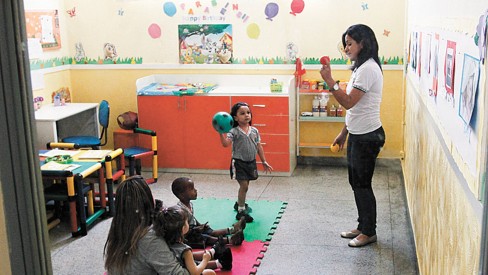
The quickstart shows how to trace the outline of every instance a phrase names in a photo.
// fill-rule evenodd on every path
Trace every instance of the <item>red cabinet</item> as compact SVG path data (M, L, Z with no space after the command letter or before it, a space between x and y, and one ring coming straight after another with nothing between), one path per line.
M238 102L248 102L253 114L253 124L260 132L264 150L267 160L273 167L275 172L290 172L290 148L296 145L290 146L289 97L277 96L210 96L206 95L198 96L140 96L138 98L139 127L156 131L158 136L158 164L160 168L228 170L231 156L231 148L225 148L221 145L218 133L212 128L211 119L216 112L223 111L230 112L232 105ZM263 169L258 156L257 158L259 172Z
M250 107L252 114L252 125L259 130L263 147L265 153L266 159L276 172L290 172L290 136L289 101L288 97L270 96L231 96L231 106L238 102L246 102ZM257 155L258 168L261 172L260 158Z
M230 96L138 96L138 104L139 126L143 128L154 130L158 136L158 166L164 168L228 169L231 153L229 149L222 146L217 133L211 125L211 119L216 112L230 110Z

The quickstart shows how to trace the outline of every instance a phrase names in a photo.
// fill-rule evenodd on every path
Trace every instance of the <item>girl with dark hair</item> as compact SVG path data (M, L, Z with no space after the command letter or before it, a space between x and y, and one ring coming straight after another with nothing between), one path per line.
M232 106L230 115L234 118L234 126L227 134L220 134L220 139L221 143L224 147L228 147L232 145L232 159L230 169L231 178L237 180L239 185L238 198L237 202L234 204L234 208L237 212L236 219L239 220L244 217L246 222L251 222L255 219L249 214L252 210L245 202L250 180L256 180L258 176L256 161L256 153L260 158L266 173L274 170L266 160L263 147L262 148L260 135L258 129L252 126L252 115L251 110L248 104L243 102L239 102Z
M107 239L104 249L105 267L109 274L189 274L187 270L180 265L164 239L157 236L154 230L152 230L152 221L157 211L155 205L152 193L144 178L140 176L132 176L123 181L117 189L115 200L116 213L113 218Z
M353 191L358 212L358 224L356 228L349 231L341 232L341 237L353 239L347 244L351 247L361 247L377 241L376 230L376 201L372 186L372 180L377 157L385 142L385 135L380 118L380 105L382 97L383 77L381 66L378 55L379 47L373 30L366 25L358 24L349 27L342 36L342 41L346 54L353 63L351 77L344 92L339 86L339 81L335 81L331 74L330 61L326 61L322 66L320 74L329 87L331 92L339 103L346 108L345 124L342 130L334 140L333 145L339 144L340 151L343 149L347 138L348 179Z
M207 250L200 252L192 252L192 248L184 243L184 235L189 231L188 216L187 211L179 206L172 206L168 208L164 208L159 212L157 214L154 221L154 229L157 235L165 239L182 267L188 270L191 275L197 275L201 274L206 275L215 275L216 273L211 269L206 269L215 253L215 249ZM215 260L212 266L215 268L223 268L223 264L215 263ZM232 259L231 259L228 267L229 271L232 267ZM197 265L194 257L198 257L200 261ZM231 253L229 248L227 253Z

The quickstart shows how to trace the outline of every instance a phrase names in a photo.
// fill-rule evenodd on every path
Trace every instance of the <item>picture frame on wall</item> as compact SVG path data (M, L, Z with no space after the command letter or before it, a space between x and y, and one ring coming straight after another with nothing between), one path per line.
M476 102L476 98L479 87L480 67L480 60L468 54L464 54L464 59L463 64L461 84L459 100L459 109L458 114L464 122L466 124L470 124L475 106Z
M180 64L233 64L233 47L232 24L186 24L178 26L179 46L179 60Z
M444 71L445 75L445 86L447 94L452 98L454 95L455 64L456 46L456 42L447 40L447 45L445 59Z

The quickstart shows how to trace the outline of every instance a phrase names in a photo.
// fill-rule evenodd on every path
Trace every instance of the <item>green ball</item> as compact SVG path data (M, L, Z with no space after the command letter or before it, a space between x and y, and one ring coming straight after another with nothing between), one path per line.
M217 132L222 133L226 133L230 131L233 127L234 121L231 115L226 112L217 112L213 117L212 121L212 125Z

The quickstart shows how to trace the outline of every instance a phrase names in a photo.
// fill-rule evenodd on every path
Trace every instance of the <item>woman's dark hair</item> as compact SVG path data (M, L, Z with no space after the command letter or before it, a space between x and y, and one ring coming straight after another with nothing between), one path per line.
M154 221L153 227L157 235L163 237L169 245L175 244L175 243L183 241L184 237L182 233L182 229L188 219L188 215L187 211L179 206L175 205L164 209L156 214Z
M140 176L134 176L128 178L121 183L117 190L115 198L115 205L116 211L112 221L107 240L104 247L105 265L106 270L113 274L122 273L129 261L136 253L138 241L145 236L151 226L154 213L155 205L152 193L144 178Z
M346 35L350 37L359 44L361 44L362 48L358 55L357 59L354 63L351 70L353 70L359 67L370 58L374 59L381 69L381 63L378 56L379 46L374 33L372 29L366 25L360 24L350 26L343 34L342 37L342 43L344 48L346 47L346 43L345 38Z
M243 106L247 106L249 109L251 113L251 122L250 120L249 125L252 125L252 113L251 109L250 109L248 104L244 102L238 102L231 108L231 112L230 114L233 119L234 119L233 123L233 127L237 127L238 126L238 122L233 118L236 116L237 116L237 111Z

